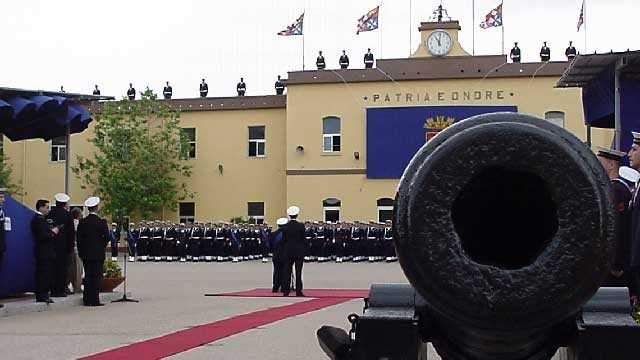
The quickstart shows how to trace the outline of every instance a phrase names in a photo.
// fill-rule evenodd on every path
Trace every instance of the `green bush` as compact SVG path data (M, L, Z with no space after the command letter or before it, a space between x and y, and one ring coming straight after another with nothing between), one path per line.
M120 267L117 262L114 261L110 259L106 259L103 265L103 276L106 278L121 278L122 276L122 272Z

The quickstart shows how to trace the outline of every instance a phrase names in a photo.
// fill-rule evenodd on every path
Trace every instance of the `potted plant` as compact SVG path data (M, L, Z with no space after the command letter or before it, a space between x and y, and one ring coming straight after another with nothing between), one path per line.
M103 266L103 277L101 283L101 292L111 292L124 281L124 277L122 276L122 272L120 267L117 262L110 259L106 259Z

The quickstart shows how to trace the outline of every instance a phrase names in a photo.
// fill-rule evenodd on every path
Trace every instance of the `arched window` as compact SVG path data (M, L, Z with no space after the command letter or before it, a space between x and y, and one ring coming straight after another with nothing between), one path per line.
M564 128L565 117L565 113L561 111L549 111L545 113L545 119L550 122L560 127Z
M339 152L341 149L341 118L334 116L329 116L324 118L323 119L323 152Z
M328 198L323 201L323 207L324 221L334 223L340 221L340 217L341 201L336 198Z
M377 200L378 218L378 222L385 222L388 220L392 220L393 204L394 200L390 198L381 198Z

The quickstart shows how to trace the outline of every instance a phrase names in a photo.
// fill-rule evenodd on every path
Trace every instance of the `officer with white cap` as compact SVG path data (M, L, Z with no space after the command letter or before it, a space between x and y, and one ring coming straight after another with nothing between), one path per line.
M54 261L53 270L51 293L53 297L66 297L70 292L67 286L68 282L68 271L75 243L75 233L72 214L68 211L68 204L70 197L64 193L54 194L55 206L49 213L47 217L51 225L58 228L59 232L54 238L54 245L56 256Z
M96 197L89 197L84 204L90 212L88 216L80 220L78 227L77 243L79 254L83 262L85 277L85 285L83 295L83 302L85 306L103 306L99 301L99 289L105 255L106 247L109 242L109 228L106 220L101 218L98 214L100 198Z
M273 283L272 292L275 293L279 292L284 287L282 283L283 278L284 262L282 251L283 235L283 228L288 222L288 218L280 218L276 220L277 229L269 235L268 244L269 249L272 254L273 270Z
M636 188L633 195L631 203L631 240L630 263L630 272L629 276L631 285L629 288L635 290L635 296L632 295L631 300L634 313L640 308L640 297L637 295L640 289L640 196L638 196L638 190L640 187L636 183ZM640 172L640 132L632 132L633 143L628 153L630 167Z
M304 224L297 221L300 211L299 206L292 206L287 209L287 213L290 219L288 223L283 229L283 254L285 261L285 268L282 286L283 296L289 296L290 288L290 280L293 266L295 265L296 277L296 296L300 297L304 296L303 292L302 271L307 245L305 241L305 228Z

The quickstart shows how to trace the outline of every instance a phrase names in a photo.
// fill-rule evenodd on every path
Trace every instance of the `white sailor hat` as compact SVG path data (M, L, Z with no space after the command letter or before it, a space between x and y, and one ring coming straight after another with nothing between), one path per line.
M288 219L286 218L279 218L278 220L277 218L276 224L279 226L283 226L287 224L288 223Z
M626 154L623 152L603 147L598 147L597 157L598 156L603 157L609 159L619 161L623 160L622 159Z
M640 144L640 132L635 132L631 131L633 139L633 144Z
M88 198L87 198L84 204L87 207L91 208L97 206L100 202L100 198L98 197L90 197Z
M619 170L619 174L622 179L629 181L633 183L637 183L640 179L640 172L630 167L626 166L622 166Z
M63 193L58 193L54 195L54 197L55 201L61 203L65 203L69 202L70 198L67 194Z
M296 206L292 206L287 209L287 215L292 216L297 216L300 212L300 208Z

